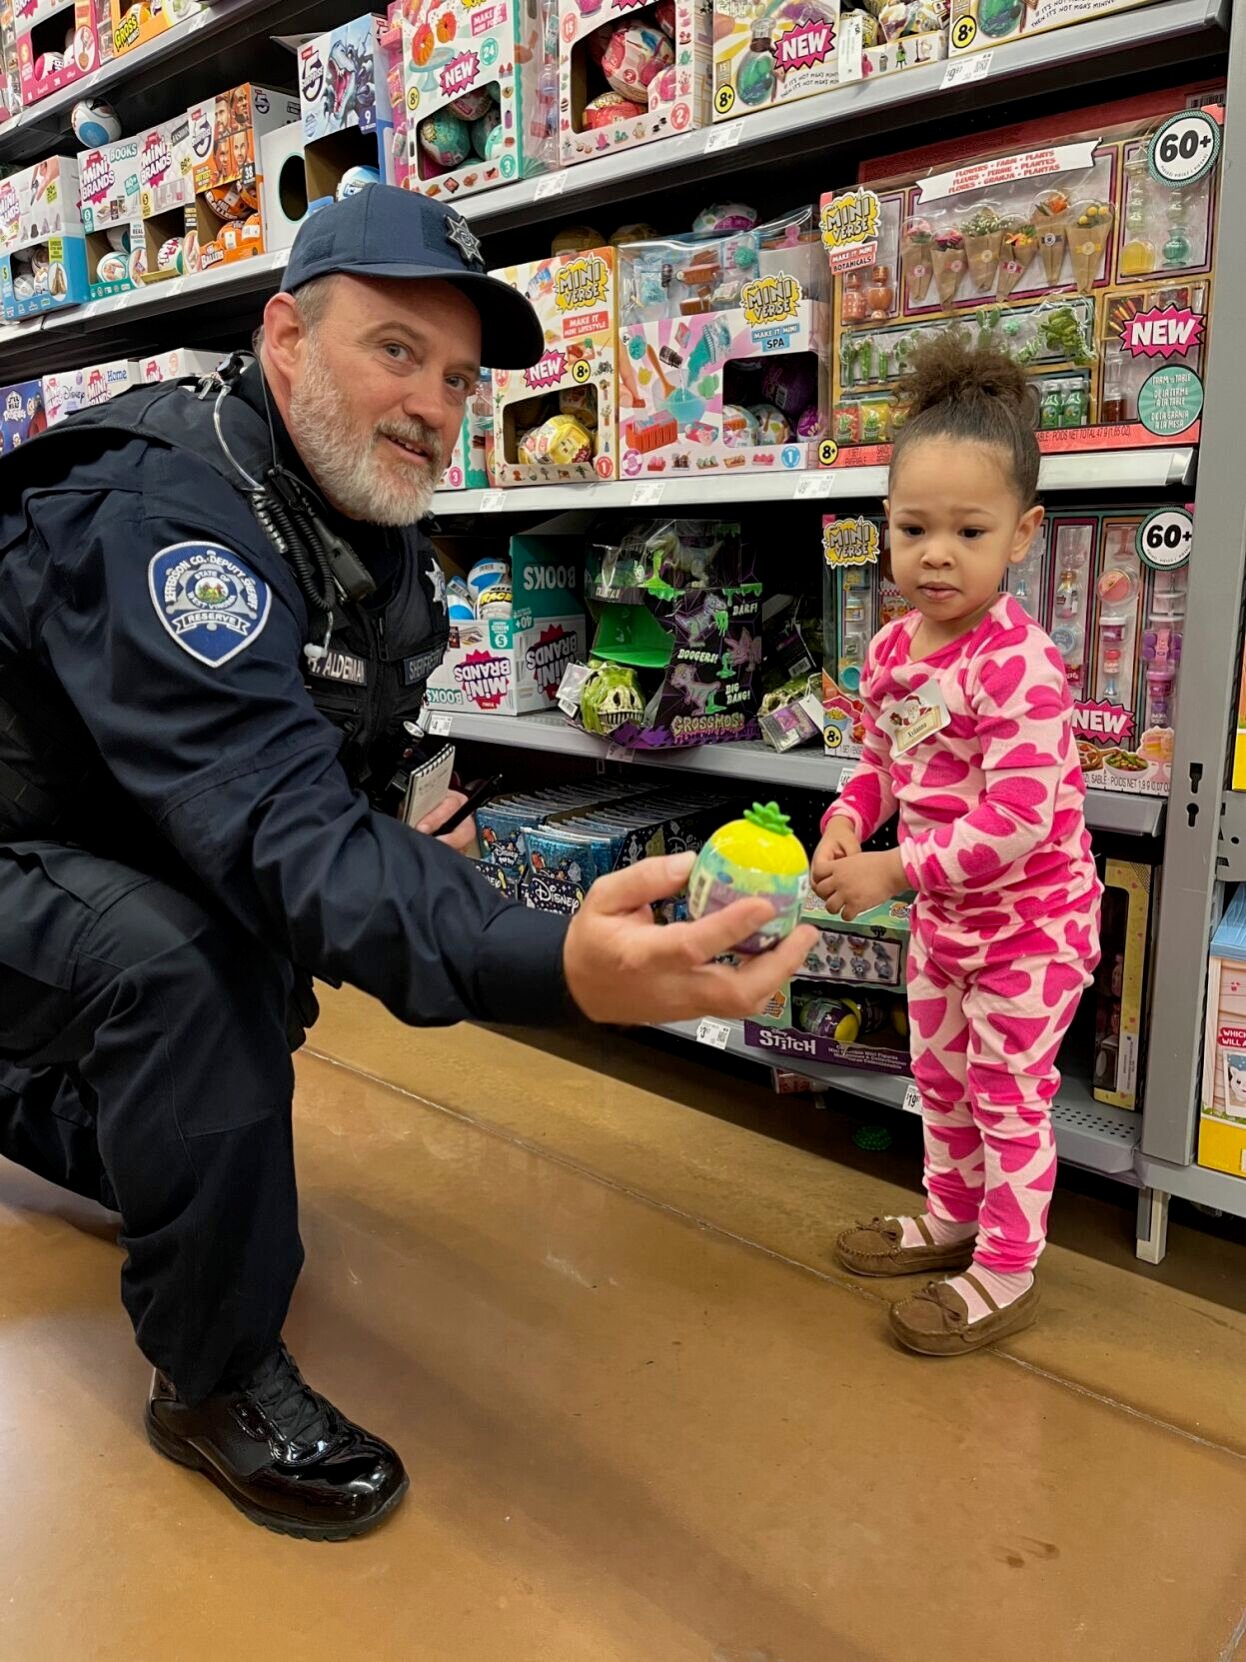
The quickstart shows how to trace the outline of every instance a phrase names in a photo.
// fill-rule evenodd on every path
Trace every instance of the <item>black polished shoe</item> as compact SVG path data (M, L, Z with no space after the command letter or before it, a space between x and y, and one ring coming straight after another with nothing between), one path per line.
M172 1461L202 1472L252 1521L280 1533L307 1539L342 1541L373 1528L398 1507L409 1481L396 1450L348 1420L324 1397L307 1386L283 1343L246 1381L232 1391L215 1394L193 1409L180 1401L172 1382L156 1371L146 1412L146 1430L153 1447Z

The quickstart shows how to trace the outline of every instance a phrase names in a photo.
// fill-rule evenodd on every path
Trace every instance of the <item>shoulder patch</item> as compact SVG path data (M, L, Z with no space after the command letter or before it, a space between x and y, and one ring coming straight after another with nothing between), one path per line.
M212 543L187 541L168 546L152 556L148 570L149 589L156 614L169 635L187 654L209 667L219 667L240 653L262 633L269 616L272 595L267 584L252 573L237 555Z

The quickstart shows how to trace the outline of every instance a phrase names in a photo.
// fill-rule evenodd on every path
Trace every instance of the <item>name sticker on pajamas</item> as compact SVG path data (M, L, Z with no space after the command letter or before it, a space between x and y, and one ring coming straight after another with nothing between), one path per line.
M891 731L894 752L904 754L948 725L950 716L941 692L935 683L930 682L907 696L886 713L884 720Z

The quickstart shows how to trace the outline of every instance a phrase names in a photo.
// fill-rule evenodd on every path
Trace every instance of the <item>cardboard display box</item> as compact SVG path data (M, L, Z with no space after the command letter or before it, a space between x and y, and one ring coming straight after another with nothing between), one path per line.
M194 189L194 218L198 247L198 266L205 271L267 250L262 208L261 145L265 135L299 120L299 102L285 94L247 83L191 108L188 115Z
M615 0L607 17L594 5L581 5L578 0L557 0L559 162L562 166L708 123L714 19L709 0L675 0L653 6L648 0Z
M392 115L383 36L388 32L384 17L365 15L302 44L298 53L301 128L303 134L306 188L310 211L334 200L351 168L367 168L380 182L395 183L392 159Z

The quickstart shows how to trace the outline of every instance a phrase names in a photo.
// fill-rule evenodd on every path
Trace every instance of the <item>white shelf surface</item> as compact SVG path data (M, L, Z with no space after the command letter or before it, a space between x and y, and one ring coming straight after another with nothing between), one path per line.
M429 735L510 747L731 779L738 782L817 790L829 797L839 788L840 778L853 767L809 746L780 754L760 740L645 752L627 750L570 726L558 712L541 712L515 717L443 709L425 710ZM1142 836L1156 836L1161 829L1165 804L1161 798L1092 791L1087 794L1087 822L1093 829L1115 830Z
M1139 1182L1136 1168L1142 1116L1098 1103L1084 1081L1065 1076L1053 1113L1059 1157L1069 1163L1135 1184ZM815 1080L827 1091L835 1091L902 1111L911 1081L904 1077L831 1066L776 1052L762 1051L745 1044L742 1023L730 1022L725 1053L766 1066L784 1068ZM663 1024L659 1030L698 1043L698 1021Z

